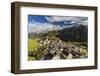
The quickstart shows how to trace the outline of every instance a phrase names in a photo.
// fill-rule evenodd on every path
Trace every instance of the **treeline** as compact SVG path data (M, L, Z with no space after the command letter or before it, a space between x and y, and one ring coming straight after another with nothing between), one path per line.
M88 36L88 30L87 26L85 26L81 25L81 26L69 28L65 28L65 29L59 31L59 35L57 35L61 40L68 41L74 41L83 42L87 42Z
M51 37L54 36L59 38L64 41L69 41L82 42L87 42L88 38L88 29L86 25L82 25L78 26L69 28L67 28L60 30L57 31L57 30L48 31L48 34L46 31L46 33L32 34L33 33L28 34L29 38L36 37L43 37L47 36Z

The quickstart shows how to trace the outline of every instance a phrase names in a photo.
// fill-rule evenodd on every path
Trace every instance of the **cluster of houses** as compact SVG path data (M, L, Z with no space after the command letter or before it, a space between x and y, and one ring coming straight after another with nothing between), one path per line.
M80 58L81 54L80 51L76 46L69 43L65 43L65 42L59 39L49 39L47 36L46 38L42 38L39 40L38 41L40 45L40 48L38 49L42 49L40 50L46 52L45 55L40 59L43 60L53 60L66 59L71 59Z

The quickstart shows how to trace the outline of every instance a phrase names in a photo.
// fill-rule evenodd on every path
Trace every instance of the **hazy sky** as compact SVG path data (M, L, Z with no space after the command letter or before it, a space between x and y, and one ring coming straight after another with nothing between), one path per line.
M77 25L77 26L81 24L84 25L88 25L88 17L82 17L68 16L52 16L38 15L28 15L28 20L29 32L39 32L47 30L58 29L72 27Z

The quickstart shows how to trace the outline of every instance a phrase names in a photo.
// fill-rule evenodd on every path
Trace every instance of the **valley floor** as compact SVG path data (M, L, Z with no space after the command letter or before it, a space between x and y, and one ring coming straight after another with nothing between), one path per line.
M54 36L50 37L46 36L48 37L34 38L29 39L29 43L28 54L28 59L29 61L36 60L52 60L67 59L77 59L86 58L88 57L88 53L87 46L86 47L87 43L85 42L76 42L68 41L64 41Z

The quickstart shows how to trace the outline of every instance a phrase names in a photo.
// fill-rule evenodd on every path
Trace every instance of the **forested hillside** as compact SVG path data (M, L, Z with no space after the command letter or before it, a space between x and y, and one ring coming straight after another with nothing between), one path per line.
M87 26L83 25L79 25L81 26L66 28L59 30L54 30L50 31L37 34L35 33L36 34L32 33L29 33L29 43L28 60L48 60L63 59L72 59L83 58L87 58L88 56L87 44L88 40L87 42L88 38L87 39L88 35L88 32L87 34L88 29Z

